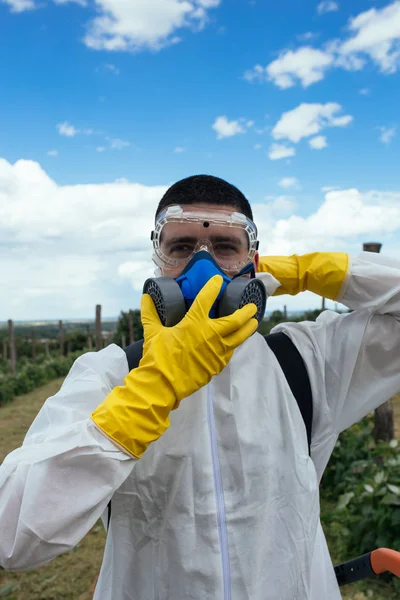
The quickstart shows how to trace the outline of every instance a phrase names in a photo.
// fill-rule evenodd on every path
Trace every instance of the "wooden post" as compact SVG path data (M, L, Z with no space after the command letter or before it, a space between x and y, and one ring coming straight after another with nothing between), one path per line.
M377 408L374 413L374 426L373 435L375 442L382 441L386 441L388 442L394 439L394 428L393 409L391 399ZM363 251L379 253L383 244L376 242L363 243Z
M133 314L131 310L130 309L128 317L129 333L129 344L132 344L134 341L133 322Z
M32 361L35 362L36 362L36 333L34 327L32 330Z
M284 305L283 317L286 322L287 319L287 307L288 306Z
M122 348L125 348L126 346L126 337L124 333L122 336Z
M88 325L87 328L87 341L88 349L91 350L92 350L93 346L92 337L90 331L90 325Z
M382 244L377 242L371 242L367 243L364 243L363 246L363 250L369 252L380 253L381 247L382 249Z
M16 369L16 352L14 332L14 327L13 322L12 320L8 320L9 341L10 359L10 372L15 375Z
M7 349L7 341L5 338L3 341L3 360L6 361L7 359L7 354L8 356Z
M326 307L326 301L325 297L322 297L322 311L325 311Z
M62 320L59 320L59 333L60 351L60 355L63 356L64 356L64 334Z
M96 351L98 351L102 349L102 338L101 317L101 305L96 305Z
M68 340L67 345L67 357L71 352L71 346L72 348L71 340Z

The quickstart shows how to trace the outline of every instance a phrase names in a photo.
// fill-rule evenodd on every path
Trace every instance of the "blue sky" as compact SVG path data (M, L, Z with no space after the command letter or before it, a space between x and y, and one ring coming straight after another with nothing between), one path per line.
M238 185L254 204L263 252L275 255L332 249L358 254L364 241L376 239L384 243L382 252L397 254L400 250L400 205L398 124L400 47L400 2L360 0L345 1L283 0L279 3L242 0L133 0L128 4L117 0L0 0L1 91L0 98L0 213L1 259L4 271L0 320L91 317L96 303L102 303L105 315L116 315L122 309L139 307L141 285L152 272L148 234L157 202L168 185L185 176L202 172L221 176ZM308 293L297 297L271 300L268 307L277 309L285 300L290 310L319 306L320 300Z

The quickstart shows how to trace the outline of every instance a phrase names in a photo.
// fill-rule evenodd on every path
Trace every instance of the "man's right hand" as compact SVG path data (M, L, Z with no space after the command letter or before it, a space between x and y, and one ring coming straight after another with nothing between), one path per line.
M177 403L207 384L213 376L219 374L229 362L235 349L256 331L259 322L254 318L258 308L253 304L247 305L233 314L219 319L209 319L209 314L214 303L220 292L223 281L221 276L217 275L210 279L200 292L182 321L173 327L166 327L162 325L150 296L144 295L142 299L142 320L144 331L144 356L140 365L150 365L159 369L168 380L174 391Z
M182 399L189 396L204 386L228 364L235 349L256 331L258 323L254 317L258 308L253 304L247 305L229 316L217 319L209 318L210 310L218 296L223 282L222 277L217 275L211 279L200 292L183 320L174 327L169 328L162 325L153 302L148 294L143 296L141 308L144 333L144 353L138 368L131 371L125 379L124 386L115 388L98 408L92 414L93 421L106 435L133 456L139 458L151 442L159 438L169 426L169 411L176 409Z

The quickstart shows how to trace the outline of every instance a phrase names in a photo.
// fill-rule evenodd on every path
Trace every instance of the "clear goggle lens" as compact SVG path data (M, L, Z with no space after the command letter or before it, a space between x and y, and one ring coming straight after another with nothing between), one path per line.
M244 215L238 212L228 213L224 211L186 210L179 206L170 206L159 215L152 237L154 251L153 260L160 269L166 269L183 268L199 250L207 250L215 259L224 271L233 273L239 271L253 260L258 247L257 234L257 229L254 223Z

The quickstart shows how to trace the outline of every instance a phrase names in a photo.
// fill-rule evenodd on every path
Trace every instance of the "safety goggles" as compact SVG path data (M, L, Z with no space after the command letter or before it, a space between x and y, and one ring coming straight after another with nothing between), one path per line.
M183 268L199 250L207 250L226 273L237 273L252 261L258 249L257 229L254 223L243 214L236 212L229 213L225 211L187 208L176 205L168 207L158 215L154 230L151 235L154 250L153 259L156 265L162 270L167 269Z

